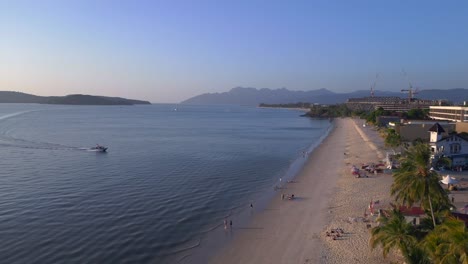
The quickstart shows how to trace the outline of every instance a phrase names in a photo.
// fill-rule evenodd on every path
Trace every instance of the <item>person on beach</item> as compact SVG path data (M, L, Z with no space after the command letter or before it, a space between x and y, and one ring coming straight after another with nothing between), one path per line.
M253 205L254 204L250 203L250 206L253 210Z
M283 201L285 197L284 193L282 193L281 198Z
M227 219L224 219L224 228L226 231L227 227Z
M232 228L233 223L231 219L230 221L230 227L232 230Z

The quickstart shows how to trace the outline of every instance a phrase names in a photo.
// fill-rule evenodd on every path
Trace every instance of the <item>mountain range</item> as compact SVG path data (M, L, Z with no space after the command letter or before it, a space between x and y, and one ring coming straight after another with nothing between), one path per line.
M128 99L117 97L113 97L99 96L76 94L64 96L38 96L19 92L5 91L0 91L0 103L28 103L51 104L76 105L123 105L146 104L152 104L147 101Z
M302 102L324 104L329 104L344 103L349 98L370 97L370 90L362 90L346 93L336 93L326 89L321 89L305 91L292 91L285 88L277 89L272 89L264 88L260 89L252 88L236 87L227 92L217 93L207 93L192 97L180 103L185 104L223 104L246 105L256 106L261 103L270 104L281 104ZM468 89L459 88L443 90L441 89L423 90L419 91L416 97L422 99L436 100L443 99L451 101L455 103L460 103L464 101L468 101ZM375 96L395 96L405 98L408 94L400 92L383 91L375 90Z

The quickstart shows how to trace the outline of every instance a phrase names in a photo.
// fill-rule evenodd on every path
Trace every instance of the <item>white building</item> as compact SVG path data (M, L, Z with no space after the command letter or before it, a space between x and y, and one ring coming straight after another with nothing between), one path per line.
M468 122L468 106L430 106L429 117L433 119L440 120L449 120L455 122Z
M452 167L464 166L468 166L468 140L462 137L458 134L453 133L446 136L442 136L445 131L440 124L436 123L429 129L430 135L430 143L431 151L433 154L432 158L444 156L450 158L452 161Z

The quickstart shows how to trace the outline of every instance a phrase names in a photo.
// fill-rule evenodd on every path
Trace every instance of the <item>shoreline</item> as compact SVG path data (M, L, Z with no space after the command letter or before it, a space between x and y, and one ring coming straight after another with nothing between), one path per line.
M271 107L261 106L257 106L257 108L264 109L280 109L291 110L305 112L309 112L310 110L310 108L299 108L295 107L297 108L291 107Z
M402 260L392 253L385 260L380 249L371 251L368 243L370 236L368 224L375 226L375 222L366 223L362 222L364 212L368 213L369 200L379 201L377 208L386 207L390 201L389 190L392 180L391 174L373 174L366 178L355 178L350 172L351 165L381 161L383 153L379 139L369 131L360 130L357 120L347 119L335 119L334 128L309 157L301 172L295 177L293 182L287 183L281 191L288 194L293 193L297 199L291 200L281 200L280 192L263 211L256 213L248 225L233 228L237 233L232 242L211 258L209 263L380 263L388 263ZM334 240L327 236L326 232L336 228L342 228L345 232L343 236Z
M344 129L339 129L341 121L334 121L327 137L323 139L309 155L301 171L296 175L292 181L285 183L283 188L279 190L264 210L256 212L249 223L243 226L234 226L235 236L230 243L211 258L209 263L316 263L319 259L321 244L319 236L323 227L326 223L326 214L328 201L327 197L333 194L333 187L338 177L336 172L339 168L339 164L343 159L343 153L338 146L344 146ZM286 195L295 194L295 200L281 200L282 192ZM330 153L330 147L335 150ZM333 155L324 155L326 152Z
M330 122L324 133L315 141L304 149L304 153L297 156L292 160L287 170L277 175L282 179L280 183L276 177L272 178L271 186L264 190L252 200L255 208L253 209L242 206L231 212L226 216L227 220L232 219L236 226L235 230L238 225L240 230L247 229L250 224L257 214L264 212L272 202L284 189L287 184L294 182L296 178L304 168L308 162L309 158L316 150L330 135L336 127L336 122ZM206 263L221 252L232 243L237 237L239 232L230 232L229 228L227 233L223 228L222 219L220 219L220 223L212 228L199 239L196 242L197 245L193 246L193 240L187 248L181 250L170 258L171 263Z

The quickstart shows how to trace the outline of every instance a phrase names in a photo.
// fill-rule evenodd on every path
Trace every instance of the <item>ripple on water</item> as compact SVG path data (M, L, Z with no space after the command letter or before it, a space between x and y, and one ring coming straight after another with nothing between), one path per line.
M239 211L265 189L271 189L280 172L284 172L291 162L328 127L328 122L314 121L298 117L296 112L235 108L226 113L225 108L184 106L175 114L167 104L147 107L110 107L106 108L61 106L0 105L0 255L4 263L120 263L124 262L145 263L165 263L168 256L200 245L205 233L217 226L225 216ZM93 153L84 150L97 143L110 145L109 154ZM27 112L1 119L3 116L33 109L41 111Z

